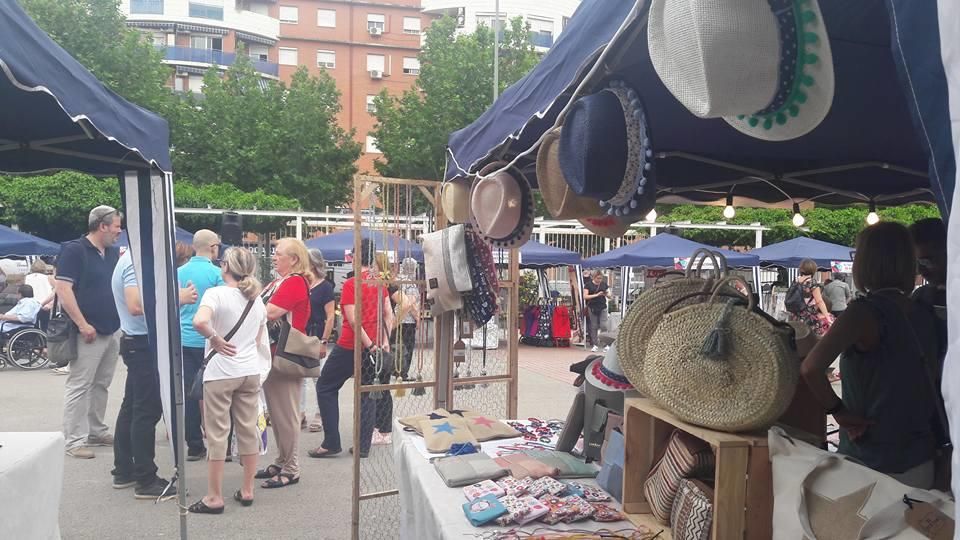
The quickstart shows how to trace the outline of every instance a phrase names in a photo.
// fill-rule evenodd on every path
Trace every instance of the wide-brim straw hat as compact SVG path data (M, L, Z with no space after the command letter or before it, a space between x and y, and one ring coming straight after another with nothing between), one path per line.
M584 374L586 381L595 387L606 390L615 391L626 391L634 388L622 371L616 348L615 346L611 346L602 359L597 359L589 365Z
M520 247L528 241L532 233L535 217L535 209L532 191L525 178L517 176L506 170L507 163L496 162L487 165L480 171L471 191L471 220L475 231L491 246L507 249Z
M459 176L449 181L444 183L441 188L440 200L441 208L444 214L450 223L454 223L461 224L470 222L470 197L471 183L469 179Z
M572 190L563 174L559 161L559 141L562 128L556 127L546 133L538 151L536 168L539 188L545 207L552 216L557 219L597 218L601 213L598 200L578 195Z
M606 238L619 238L625 235L632 225L632 221L629 217L601 215L591 218L579 218L578 222L595 235Z

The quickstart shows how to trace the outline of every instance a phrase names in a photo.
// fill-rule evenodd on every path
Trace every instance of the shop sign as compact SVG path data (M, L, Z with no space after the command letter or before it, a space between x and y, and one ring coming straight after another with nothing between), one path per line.
M835 273L841 273L852 274L852 267L853 263L845 261L831 261L831 271Z

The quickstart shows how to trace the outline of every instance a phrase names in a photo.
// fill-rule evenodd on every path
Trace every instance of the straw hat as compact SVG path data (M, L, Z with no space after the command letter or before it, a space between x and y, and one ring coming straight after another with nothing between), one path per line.
M632 223L631 219L627 217L603 215L602 216L590 218L580 218L578 220L583 226L596 235L606 238L620 238L629 230Z
M648 19L648 47L652 64L667 89L694 115L705 118L722 117L734 128L752 137L770 141L790 140L809 132L819 125L829 111L834 94L834 74L829 40L817 0L651 0Z
M474 228L488 244L501 248L516 248L527 242L531 235L535 217L534 203L531 188L525 179L516 177L506 170L497 170L507 166L502 161L486 165L479 173L479 178L473 185L470 198L471 218Z
M539 187L545 207L555 219L569 219L599 217L601 210L596 199L580 196L573 192L563 174L559 161L559 141L561 128L557 127L547 132L538 151L536 168Z
M470 181L466 178L459 176L445 183L441 186L440 203L444 214L451 223L470 223Z
M602 359L596 359L586 370L584 375L587 382L597 388L613 391L623 391L632 390L633 386L624 374L621 368L616 346L611 346Z

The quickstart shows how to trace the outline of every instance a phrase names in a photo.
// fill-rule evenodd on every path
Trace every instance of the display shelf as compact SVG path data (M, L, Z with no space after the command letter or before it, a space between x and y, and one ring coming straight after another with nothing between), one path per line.
M766 433L737 434L715 431L681 421L648 398L627 398L625 402L625 451L623 493L623 507L633 523L667 529L650 516L650 508L643 494L643 484L656 459L662 455L672 432L678 429L704 441L712 447L716 457L714 514L711 538L715 540L768 540L772 535L772 479Z

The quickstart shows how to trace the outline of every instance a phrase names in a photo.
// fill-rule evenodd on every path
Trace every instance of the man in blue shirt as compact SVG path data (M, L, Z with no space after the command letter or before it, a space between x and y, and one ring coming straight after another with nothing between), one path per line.
M20 298L15 306L4 314L0 315L0 333L6 332L32 326L36 323L37 316L40 310L40 304L34 297L34 293L33 288L29 285L21 285L18 290Z
M197 294L201 299L206 290L212 287L224 285L219 268L212 263L219 255L220 240L217 234L210 230L202 229L195 233L193 241L195 256L178 269L178 279L181 287L194 286ZM182 304L180 310L181 339L183 354L183 366L184 388L190 388L204 358L205 339L197 333L193 326L193 319L197 309L197 304ZM187 461L197 461L205 458L206 452L202 436L199 401L185 398L185 433L188 450Z

